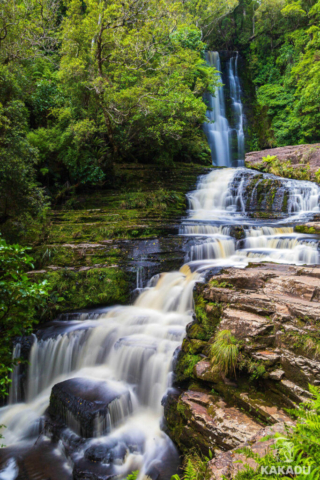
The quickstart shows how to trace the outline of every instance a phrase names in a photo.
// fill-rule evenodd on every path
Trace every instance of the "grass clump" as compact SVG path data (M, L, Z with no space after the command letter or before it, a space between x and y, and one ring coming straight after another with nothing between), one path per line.
M213 367L217 366L222 374L227 375L231 373L236 373L236 367L238 362L239 354L239 343L237 339L231 334L230 330L223 330L218 332L215 338L215 340L211 347L210 352L211 363Z

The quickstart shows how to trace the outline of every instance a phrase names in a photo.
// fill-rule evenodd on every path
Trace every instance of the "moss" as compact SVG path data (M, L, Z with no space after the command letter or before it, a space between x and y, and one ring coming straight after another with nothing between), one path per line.
M193 371L195 366L202 358L198 355L192 355L181 351L179 355L177 364L175 369L176 377L177 382L183 382L189 380L195 379Z
M209 285L216 287L223 288L233 289L234 287L233 285L226 282L220 282L220 284L218 280L213 280L209 282Z
M320 341L316 332L312 334L313 333L304 334L292 332L283 333L282 338L282 343L290 348L295 354L304 356L313 360L319 360L320 356Z
M299 226L295 226L294 231L295 229L295 232L306 234L313 234L320 233L320 231L315 229L314 227L309 227L305 225L297 225Z
M199 325L200 324L195 323L188 328L188 338L200 340L204 340L202 341L208 340L208 334L203 326Z
M306 165L298 165L293 167L291 160L279 160L277 156L269 156L263 157L261 163L254 164L254 168L265 173L269 173L286 178L290 178L298 180L310 180L311 178L310 166L306 157ZM250 165L247 166L250 168Z
M198 339L194 339L186 338L183 341L182 347L182 351L185 353L192 355L198 354L203 352L204 349L207 345L207 343Z
M16 236L14 229L10 232L10 224L1 226L2 233L11 241L17 241L24 245L32 245L34 249L55 244L93 242L99 242L106 239L113 239L148 238L152 236L167 235L172 232L167 228L169 223L178 219L184 214L187 206L185 194L194 188L198 175L208 172L209 168L202 165L177 163L169 169L161 169L153 165L122 165L116 166L116 179L112 188L80 192L70 198L65 198L65 203L48 212L46 218L36 219L20 219L25 224L25 228L19 226L20 236Z
M128 302L129 298L129 285L127 275L121 270L117 268L96 268L90 270L77 272L64 269L43 274L37 275L37 279L46 279L52 288L52 293L49 299L46 310L42 312L42 317L46 320L53 318L60 313L75 310L79 310L91 307L102 305L123 304Z

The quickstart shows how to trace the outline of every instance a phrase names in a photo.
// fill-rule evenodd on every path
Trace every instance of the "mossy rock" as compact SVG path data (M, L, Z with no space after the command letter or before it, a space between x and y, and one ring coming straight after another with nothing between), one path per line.
M99 306L103 306L128 303L130 295L128 274L118 268L94 268L89 270L79 271L74 271L66 269L39 274L33 276L38 280L47 280L51 288L52 293L49 298L46 310L42 311L42 318L49 320L55 317L60 313L75 310L79 310Z
M179 353L177 362L175 367L176 381L179 383L196 379L194 372L194 367L202 358L198 355L187 353L186 354L182 349Z

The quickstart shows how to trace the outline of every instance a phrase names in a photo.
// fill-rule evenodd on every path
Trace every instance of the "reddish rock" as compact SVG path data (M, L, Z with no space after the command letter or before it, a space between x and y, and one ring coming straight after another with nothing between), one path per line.
M297 167L309 164L311 176L314 177L315 172L320 168L320 144L307 144L305 145L300 145L281 147L254 152L247 153L245 157L245 163L248 168L255 168L256 165L261 163L263 157L272 156L277 156L280 161L285 162L290 160L292 165Z

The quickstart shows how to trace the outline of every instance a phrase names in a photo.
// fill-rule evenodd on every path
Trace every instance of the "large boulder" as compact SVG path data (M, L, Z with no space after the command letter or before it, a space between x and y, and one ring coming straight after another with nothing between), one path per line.
M76 433L85 438L97 436L107 433L112 428L119 424L123 418L131 413L132 409L131 396L129 391L121 384L114 382L98 381L85 378L73 378L57 384L53 387L50 399L49 414L63 422Z
M230 450L250 438L252 434L260 430L261 425L248 415L234 406L228 406L224 400L219 396L197 391L188 390L180 395L175 394L169 397L165 404L165 417L170 434L173 439L178 445L182 451L187 451L195 446L207 455L209 450L213 451L217 449Z

